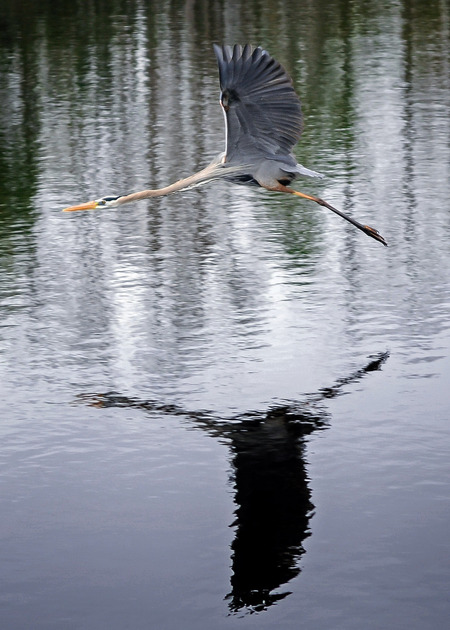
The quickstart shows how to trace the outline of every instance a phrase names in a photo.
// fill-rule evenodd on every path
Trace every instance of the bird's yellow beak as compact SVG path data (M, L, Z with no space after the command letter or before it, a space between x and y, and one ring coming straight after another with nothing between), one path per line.
M96 209L99 205L97 201L93 201L69 207L63 209L64 212L68 212L85 210L89 210Z

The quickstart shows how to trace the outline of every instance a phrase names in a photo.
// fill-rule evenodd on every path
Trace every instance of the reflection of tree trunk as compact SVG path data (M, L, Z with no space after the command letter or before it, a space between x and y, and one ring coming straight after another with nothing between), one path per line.
M327 425L328 414L323 402L341 394L344 386L358 381L368 373L380 369L389 356L387 352L375 357L364 367L345 377L338 379L332 387L324 388L301 403L294 402L269 409L266 413L250 413L227 420L220 419L211 412L186 410L179 406L151 400L141 401L114 393L98 394L81 394L77 400L98 407L129 407L188 418L196 425L204 429L213 437L224 438L230 443L233 456L235 499L236 505L235 538L232 544L232 561L231 592L227 595L230 611L234 613L242 609L262 610L288 595L290 591L274 592L292 579L300 572L299 559L304 552L303 541L309 534L308 524L313 508L303 456L304 436Z

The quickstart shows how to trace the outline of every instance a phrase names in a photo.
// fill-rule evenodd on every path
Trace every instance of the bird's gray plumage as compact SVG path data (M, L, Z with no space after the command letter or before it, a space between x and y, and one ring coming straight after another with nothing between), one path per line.
M236 163L249 165L248 172L227 178L240 183L252 183L271 186L277 184L279 180L289 182L299 175L319 176L321 175L298 164L291 152L302 134L302 116L300 100L295 92L291 79L282 65L260 47L254 49L248 44L244 46L213 45L218 62L221 93L221 104L224 110L226 125L226 145L224 161L231 165Z
M268 156L289 154L301 135L302 129L302 118L300 101L293 88L292 81L282 66L265 51L259 47L252 50L248 44L243 47L236 45L232 47L213 45L218 62L221 93L221 102L225 112L227 128L226 151L227 161L232 161L236 155L241 160L247 157L260 156L264 154Z

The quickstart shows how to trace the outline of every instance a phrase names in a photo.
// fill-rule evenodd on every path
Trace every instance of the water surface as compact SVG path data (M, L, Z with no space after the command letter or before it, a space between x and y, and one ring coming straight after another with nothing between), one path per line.
M297 2L198 3L133 1L91 4L4 2L0 10L0 469L1 605L5 628L236 628L241 626L321 629L445 628L448 620L449 547L450 271L449 263L450 99L450 14L445 2L310 3L300 9ZM212 42L248 42L264 46L286 66L302 99L306 130L295 154L300 162L327 175L324 180L298 182L297 189L321 196L360 221L377 227L390 244L384 248L319 206L262 191L219 183L111 211L65 214L60 209L78 201L163 186L204 166L223 149L223 121L218 102L218 80Z

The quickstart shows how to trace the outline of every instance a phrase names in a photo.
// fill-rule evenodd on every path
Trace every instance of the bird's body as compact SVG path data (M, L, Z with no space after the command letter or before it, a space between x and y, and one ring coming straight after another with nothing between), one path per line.
M219 68L221 95L220 101L225 117L226 136L225 151L203 170L162 189L142 191L123 196L105 198L64 209L68 211L93 209L99 207L114 207L137 200L165 195L218 179L223 179L232 183L261 186L269 190L294 194L325 206L370 236L386 245L385 240L375 229L359 223L319 198L296 191L288 186L299 176L322 177L320 173L308 169L298 163L291 151L302 134L302 115L300 102L289 76L281 65L260 47L252 49L250 45L229 47L214 45Z

